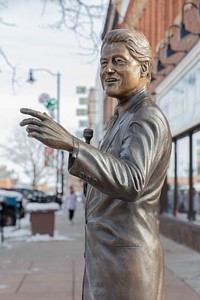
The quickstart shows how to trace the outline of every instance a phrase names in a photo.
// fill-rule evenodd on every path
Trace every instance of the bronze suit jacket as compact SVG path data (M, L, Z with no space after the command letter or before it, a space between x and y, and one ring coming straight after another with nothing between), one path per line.
M88 182L88 188L86 206L85 237L85 270L83 286L83 300L165 300L163 251L160 243L159 234L155 213L161 190L166 174L171 151L171 136L168 124L163 114L148 96L147 91L142 91L131 99L128 109L118 118L110 132L102 143L101 151L77 139L74 145L74 152L69 160L69 172L74 175Z

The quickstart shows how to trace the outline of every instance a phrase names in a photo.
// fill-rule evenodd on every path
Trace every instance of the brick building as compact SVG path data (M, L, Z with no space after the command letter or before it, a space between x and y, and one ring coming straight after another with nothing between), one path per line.
M135 29L144 33L151 44L154 55L155 62L149 91L153 99L162 109L169 121L173 138L173 146L171 159L167 178L163 190L160 201L160 226L161 230L164 234L181 243L184 243L200 251L200 202L199 209L196 214L196 220L193 219L194 203L192 192L194 187L199 194L200 192L200 78L200 44L199 40L200 32L200 0L195 0L191 1L179 0L111 0L108 7L106 19L102 35L102 39L109 30L116 28L124 28ZM102 122L103 124L107 123L113 112L117 100L111 99L107 99L105 95L99 100L98 97L104 94L97 94L96 96L101 104L103 113ZM172 200L172 210L169 212L167 193L167 181L171 188Z

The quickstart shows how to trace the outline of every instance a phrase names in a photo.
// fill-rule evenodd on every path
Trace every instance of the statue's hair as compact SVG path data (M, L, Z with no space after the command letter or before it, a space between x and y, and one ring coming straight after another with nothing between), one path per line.
M125 43L125 45L131 56L139 62L141 63L146 62L148 65L148 74L147 76L150 82L151 77L151 73L153 66L154 62L152 50L150 45L147 39L143 33L134 30L124 29L114 29L107 33L104 38L102 44L101 48L101 52L102 52L103 46L106 44L110 44L116 42L120 42Z

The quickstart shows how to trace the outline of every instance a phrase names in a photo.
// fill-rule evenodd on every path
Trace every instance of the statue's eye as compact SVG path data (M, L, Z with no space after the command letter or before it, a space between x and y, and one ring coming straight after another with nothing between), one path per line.
M105 60L101 60L100 63L102 68L106 67L107 63L107 61Z
M120 57L116 57L115 59L114 57L114 63L118 65L123 65L127 62L122 58Z

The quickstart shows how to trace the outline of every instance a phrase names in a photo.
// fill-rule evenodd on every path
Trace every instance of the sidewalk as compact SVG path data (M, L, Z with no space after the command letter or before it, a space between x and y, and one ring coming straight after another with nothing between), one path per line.
M165 263L166 267L165 272L166 276L166 280L167 300L200 300L200 253L196 252L191 249L184 246L176 243L162 236L161 235L161 239L165 252Z
M84 211L80 203L78 209L75 213L75 225L69 225L66 212L57 212L56 217L55 234L54 238L50 238L43 236L40 240L30 236L30 228L23 232L23 229L19 230L18 238L7 238L2 246L0 244L0 299L7 300L81 300L82 276L83 276L84 262L83 254L84 250ZM165 251L167 300L200 300L200 254L187 248L162 237L162 241Z

